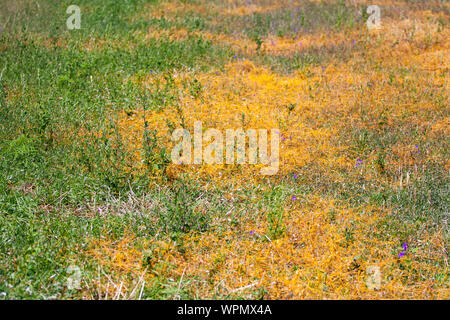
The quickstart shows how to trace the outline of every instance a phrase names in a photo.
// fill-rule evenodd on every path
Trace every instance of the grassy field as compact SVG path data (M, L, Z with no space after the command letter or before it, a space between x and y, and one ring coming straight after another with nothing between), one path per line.
M112 0L4 0L0 6L0 299L449 299L448 241L449 159L449 61L450 57L449 2L434 0L350 0L346 1L292 0L190 0L178 1ZM170 162L171 132L180 126L192 131L196 119L206 128L280 128L280 170L275 176L260 176L258 165L181 165ZM367 29L367 7L373 3L381 7L381 29ZM68 30L66 8L75 3L81 10L81 29Z

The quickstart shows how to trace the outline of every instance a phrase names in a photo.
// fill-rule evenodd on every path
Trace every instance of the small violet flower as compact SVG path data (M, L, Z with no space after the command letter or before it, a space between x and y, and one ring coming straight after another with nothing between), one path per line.
M403 242L402 248L403 248L402 252L400 252L398 256L399 256L400 259L401 257L405 256L406 252L408 248L408 244L405 242L404 244Z

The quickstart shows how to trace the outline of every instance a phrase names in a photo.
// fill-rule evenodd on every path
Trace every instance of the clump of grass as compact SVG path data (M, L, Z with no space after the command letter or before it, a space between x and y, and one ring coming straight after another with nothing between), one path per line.
M170 158L165 148L158 143L158 139L155 132L150 130L151 131L145 130L144 135L144 159L146 167L150 175L160 175L166 177L167 166L170 162Z
M161 227L170 233L186 233L192 231L202 232L207 230L209 226L210 214L202 212L196 206L196 200L201 194L199 190L195 187L191 181L181 178L175 182L171 188L171 200L167 212L160 217Z

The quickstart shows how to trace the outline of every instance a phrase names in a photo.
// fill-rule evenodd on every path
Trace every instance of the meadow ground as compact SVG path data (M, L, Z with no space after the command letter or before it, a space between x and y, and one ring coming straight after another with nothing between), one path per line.
M8 0L0 2L0 281L1 299L217 299L449 299L448 258L449 82L449 2L436 0L349 0L345 1L293 0L211 0L174 1L112 0L43 1ZM280 128L280 171L274 176L261 176L257 165L181 165L170 162L171 134L175 128L193 129L195 119L203 122L203 128ZM73 3L81 8L81 29L68 30L66 8ZM381 8L381 29L367 29L368 4Z

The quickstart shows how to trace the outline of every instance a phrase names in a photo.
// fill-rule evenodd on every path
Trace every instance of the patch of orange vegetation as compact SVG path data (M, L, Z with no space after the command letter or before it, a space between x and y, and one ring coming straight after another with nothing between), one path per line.
M408 184L414 173L403 168L424 165L428 161L440 161L448 171L449 162L432 153L422 151L420 158L413 155L415 142L400 139L386 154L386 167L399 171L396 177L383 177L374 166L378 156L375 150L368 154L359 168L354 167L354 141L339 139L340 133L360 130L383 132L396 127L411 125L431 128L422 137L425 142L432 142L436 135L448 135L448 118L430 117L430 113L439 110L432 95L424 94L425 89L443 92L448 91L449 29L440 30L435 21L413 23L405 19L398 21L383 19L383 30L375 32L360 31L349 34L341 33L335 41L343 43L356 39L356 46L365 46L364 50L357 50L348 62L334 61L326 65L309 67L288 75L280 75L244 59L235 58L222 71L172 73L174 86L179 95L178 109L172 105L161 111L135 109L132 114L121 112L118 123L127 146L136 150L135 159L138 168L142 169L141 147L145 120L170 150L170 122L178 127L183 120L190 131L196 119L203 122L203 128L227 129L246 128L279 128L286 140L280 140L280 175L286 175L308 165L317 164L324 173L323 179L341 180L340 170L355 178L362 174L369 183L384 179L396 188ZM218 293L225 295L255 294L256 289L266 290L268 298L434 298L449 299L447 279L448 271L426 261L446 260L444 233L422 234L420 239L411 239L412 250L403 259L397 256L401 239L384 234L381 223L388 213L376 207L350 208L328 199L313 196L306 205L285 207L283 222L287 231L278 239L267 239L268 221L256 219L238 228L216 233L189 234L184 237L186 255L180 256L173 245L161 243L166 253L158 258L163 261L170 261L177 267L165 271L167 276L199 279L191 289L198 297L211 297ZM172 164L170 170L175 174L186 171L195 179L211 178L218 186L225 183L241 186L247 183L258 183L259 167L253 166L198 165L183 166ZM304 41L304 46L327 46L327 35L316 34L297 40L276 37L268 39L262 48L272 55L287 55L297 52L298 41ZM151 89L159 83L164 83L167 74L152 74L147 77L132 79L145 88ZM247 41L200 32L199 34L219 42L254 49ZM367 285L367 271L376 265L382 272L379 288ZM194 97L184 84L195 79L202 85L202 94ZM186 30L167 32L178 39L190 36ZM404 74L397 71L408 69Z
M95 239L87 250L87 255L92 257L98 262L98 268L96 277L92 284L93 288L97 295L96 299L106 299L114 297L119 298L122 293L129 291L132 284L132 280L138 279L141 274L146 274L142 270L142 259L143 255L141 251L136 249L133 245L133 236L127 235L120 240L104 239L99 240ZM93 293L90 291L85 293L86 296Z
M156 6L150 4L144 11L143 9L144 14L139 16L158 18L164 18L173 21L178 15L184 15L189 12L200 16L217 15L222 16L220 17L250 15L256 13L263 13L273 11L283 6L285 3L282 1L275 4L262 2L260 3L249 3L246 1L227 0L229 1L195 3L191 3L182 1L165 1Z
M225 9L223 14L226 15L232 15L237 16L250 15L256 13L261 13L270 12L282 7L282 3L278 3L276 4L259 6L254 4L242 5L236 4L238 5L231 5L227 8Z
M422 298L433 299L449 299L449 291L442 284L443 279L437 279L432 275L447 274L447 270L441 270L437 267L423 262L428 259L433 260L445 247L445 239L439 234L427 234L408 243L409 249L405 257L399 258L401 239L383 234L382 221L387 213L375 207L347 208L330 199L312 196L301 206L294 205L286 211L283 221L286 231L279 239L271 239L266 236L268 229L267 222L259 219L254 220L238 227L219 232L195 233L185 235L182 242L183 254L169 241L147 242L142 244L142 252L150 252L144 260L144 255L133 249L133 240L127 237L116 243L106 240L96 243L90 253L99 259L100 265L109 270L110 275L117 277L116 282L126 276L136 279L140 274L150 286L155 275L188 281L187 289L195 296L206 298L216 296L241 296L255 298L264 290L264 297L270 299L397 299L416 298L419 293ZM368 271L375 266L380 270L379 282L368 285ZM107 279L103 279L102 291L106 290Z
M308 49L313 49L322 50L328 48L343 46L350 46L352 43L352 39L357 39L360 35L359 33L347 31L349 32L334 32L315 34L299 34L294 37L285 36L281 37L270 36L262 41L259 53L268 54L272 56L287 56L302 52ZM161 29L153 27L148 29L147 33L144 35L144 39L168 39L174 41L178 41L185 40L191 37L201 37L218 45L225 45L242 55L251 56L258 54L257 46L256 42L241 34L235 34L231 35L220 33L211 32L206 30L199 31L173 27L169 29Z
M139 15L139 17L152 18L164 18L170 21L174 21L175 18L179 15L184 15L190 12L193 12L199 15L214 14L217 10L215 3L206 3L198 4L189 2L181 1L164 1L157 5L151 4L146 5L141 12L143 13Z
M443 119L439 120L438 120L432 125L431 130L434 134L439 135L445 135L449 136L450 134L450 117L444 117Z
M371 63L380 63L391 68L393 63L404 67L408 64L416 69L416 75L395 78L396 86L386 85L390 75L364 65L366 58L357 52L349 62L329 64L326 68L312 67L306 72L297 72L291 75L278 75L265 68L256 66L248 60L236 58L227 65L224 72L201 73L195 76L191 73L175 73L173 77L177 87L181 88L183 81L195 79L202 85L204 94L199 97L192 97L186 90L182 89L179 104L182 110L182 115L173 108L164 112L146 111L145 118L151 129L157 130L160 137L168 142L169 135L167 123L179 124L182 116L188 129L192 127L195 120L203 121L203 128L215 128L220 130L242 128L279 128L284 137L290 138L281 142L281 173L285 174L295 169L313 162L326 168L350 168L354 165L343 153L347 148L335 140L337 133L348 128L348 123L377 131L381 125L377 122L367 122L360 124L360 112L355 112L355 106L373 106L364 111L378 119L381 114L387 114L385 125L392 126L407 113L412 123L422 125L428 119L417 112L435 108L428 97L422 97L420 102L411 103L411 96L407 93L399 93L402 103L392 106L379 106L374 102L386 100L386 97L399 97L398 86L416 83L419 87L425 78L430 86L441 87L448 85L439 74L448 68L448 58L444 34L438 34L438 43L426 48L421 55L414 55L418 42L405 42L400 46L393 46L398 39L393 36L386 37L380 46L374 43L369 48ZM131 117L123 113L120 118L119 124L128 140L128 145L138 147L142 145L144 119L142 109L135 112ZM196 166L193 170L201 175L229 177L226 166L205 166ZM142 85L149 88L158 81L163 81L164 75L152 75L144 79L140 79ZM258 167L246 167L240 172L247 177L255 176ZM370 87L370 94L362 92L361 87ZM287 110L289 106L295 106L292 111ZM231 172L235 175L235 169L230 167ZM318 37L317 43L325 39ZM402 55L403 59L393 58ZM346 122L339 121L346 118Z
M192 127L195 120L203 121L203 128L215 128L221 130L243 128L279 128L286 139L281 141L281 173L286 174L294 169L314 162L325 168L350 168L354 165L343 153L347 148L335 140L337 133L346 128L348 123L358 124L360 115L353 107L358 104L374 106L365 111L377 118L381 114L389 112L385 125L392 125L406 113L410 114L412 123L423 124L426 119L416 111L435 108L428 98L423 98L423 102L407 103L412 98L406 93L400 95L405 103L397 105L393 108L374 105L374 101L382 101L388 96L393 97L398 96L398 87L384 85L388 80L389 75L372 69L360 69L361 57L356 54L354 59L345 64L332 64L323 69L316 67L310 68L308 76L303 72L298 72L291 75L278 75L262 67L258 67L246 60L237 60L227 65L224 72L201 73L195 76L191 73L173 75L177 87L181 88L183 81L195 78L202 85L204 94L199 97L193 97L185 90L181 90L180 104L182 115L173 108L161 112L155 111L146 111L145 118L151 129L158 131L158 135L170 145L169 138L168 123L179 124L183 116L188 129ZM142 110L136 110L132 117L122 113L119 124L128 140L127 144L139 148L142 144L144 117ZM233 167L204 165L199 167L191 168L199 175L226 177L235 176L238 180L243 176L237 175ZM430 78L428 70L417 69L423 79L427 79L431 85L441 87L445 85L445 78L436 76ZM163 81L163 76L152 76L139 80L143 86L149 88L158 81ZM428 67L437 62L445 69L447 59L439 55L434 55L435 59L427 59ZM423 81L419 76L395 79L399 85ZM242 175L253 178L259 167L243 167ZM402 47L395 52L383 53L377 59L385 63L386 55L400 54ZM379 128L379 123L365 122L364 127L374 130ZM363 86L371 87L370 96L357 89ZM436 52L436 46L432 46L426 52ZM372 48L379 54L385 48ZM296 106L292 111L287 110L290 105ZM405 63L411 58L404 58L401 63ZM420 67L415 58L415 67ZM438 69L430 72L442 72ZM348 121L342 122L342 117ZM190 169L183 167L183 171Z
M157 29L159 28L149 28L147 33L144 35L144 39L168 39L172 41L178 41L185 40L191 37L202 37L203 39L210 40L212 43L217 44L227 45L234 49L239 50L250 52L254 52L256 49L256 44L244 36L232 36L224 34L214 33L207 31L200 31L190 30L183 28Z
M141 289L146 285L151 284L159 275L170 273L173 268L172 265L180 259L180 254L175 251L172 243L161 241L146 241L138 244L132 235L126 234L123 238L116 240L106 237L99 240L93 240L86 252L87 255L93 258L97 261L98 269L98 273L93 282L94 290L98 295L96 298L106 299L111 298L137 298Z
M226 129L250 128L255 129L280 129L282 136L280 148L280 157L282 174L286 174L295 168L313 162L327 167L331 164L335 166L347 166L348 160L341 154L342 148L332 142L339 129L331 126L315 126L307 122L309 117L320 117L327 104L315 102L308 93L308 87L312 80L300 75L294 77L277 75L248 61L239 61L228 64L223 74L213 72L196 75L195 79L202 84L204 95L195 98L184 91L180 101L182 115L172 108L163 112L145 110L145 120L143 110L137 110L130 116L123 112L120 117L119 125L126 140L125 144L139 148L142 144L144 121L148 123L149 128L158 132L158 136L169 144L170 135L167 124L172 123L179 124L182 117L188 128L192 128L195 120L202 121L203 128L217 128L225 135ZM203 175L211 177L216 176L221 180L225 178L232 180L259 176L259 166L243 166L237 175L235 166L219 165L184 166L174 165L185 171L193 171L199 178ZM175 83L180 87L183 80L193 76L188 74L174 74ZM151 77L142 81L144 86L150 86L157 80ZM294 110L288 111L290 105L294 105Z
M329 33L311 34L299 34L295 37L276 37L272 36L267 39L262 46L263 52L275 56L285 56L300 53L306 49L313 48L320 50L326 48L342 46L350 46L352 42L352 39L358 39L358 33L330 32Z
M276 240L269 240L264 237L264 226L260 232L253 229L240 230L218 235L211 233L187 237L188 257L186 261L180 264L180 270L185 270L185 276L193 275L200 276L204 281L194 288L199 296L208 296L210 292L216 290L225 295L266 290L268 299L359 299L414 298L420 289L422 298L448 298L448 291L433 289L437 282L428 275L446 271L420 264L420 260L428 257L426 251L408 254L407 262L398 258L398 254L395 250L399 243L397 239L384 240L378 225L384 214L375 208L367 207L361 210L341 208L333 202L313 197L311 206L301 208L293 208L284 219L287 231L286 235ZM371 290L367 285L367 268L374 265L381 269L381 277L379 287ZM413 276L414 271L420 274L420 281ZM435 243L439 248L442 244L442 238ZM201 252L194 249L199 247L207 248ZM407 263L410 272L403 271ZM254 235L249 234L251 230L256 231Z

